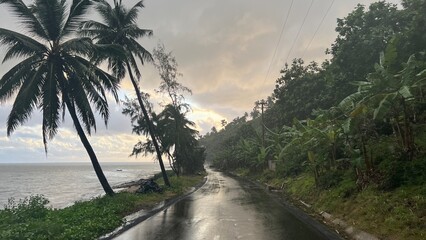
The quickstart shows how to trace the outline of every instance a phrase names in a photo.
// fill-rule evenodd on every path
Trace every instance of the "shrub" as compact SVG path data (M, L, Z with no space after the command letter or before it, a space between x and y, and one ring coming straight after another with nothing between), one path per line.
M339 184L342 180L343 173L340 171L333 171L329 170L331 171L327 171L318 177L318 187L320 187L322 189L328 189L335 186Z

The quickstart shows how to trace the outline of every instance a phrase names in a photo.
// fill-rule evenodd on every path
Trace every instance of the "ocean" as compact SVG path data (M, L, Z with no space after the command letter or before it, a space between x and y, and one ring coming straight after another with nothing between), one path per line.
M43 195L50 201L49 206L56 208L63 208L72 205L75 201L88 200L94 197L105 194L90 163L44 163L16 164L2 163L0 166L0 209L3 209L9 198L13 198L17 200L34 195ZM154 162L143 162L139 163L101 163L101 166L107 179L112 187L122 183L149 177L160 171L159 164Z

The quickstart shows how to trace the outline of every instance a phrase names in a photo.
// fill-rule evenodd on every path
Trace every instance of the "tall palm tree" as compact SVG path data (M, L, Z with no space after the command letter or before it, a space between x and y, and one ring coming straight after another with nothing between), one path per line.
M81 26L81 35L94 38L98 43L105 44L116 44L121 46L126 50L127 59L123 61L122 59L114 57L108 58L108 67L113 70L114 75L120 79L124 78L127 71L136 93L139 104L148 125L149 133L157 154L164 181L167 186L171 186L170 185L163 163L160 148L156 138L154 126L144 105L140 90L138 85L141 75L137 65L137 58L142 65L146 61L152 61L152 56L146 49L137 42L138 38L152 35L152 30L142 29L138 27L136 22L139 10L144 7L143 1L139 1L131 9L126 9L122 4L122 0L114 0L114 7L104 0L99 0L96 8L104 22L92 21L87 21Z
M35 0L33 5L28 6L21 0L0 0L0 4L6 4L17 17L18 21L25 27L26 33L22 34L11 30L0 28L0 44L5 45L8 49L2 62L15 58L23 59L0 78L0 102L4 102L17 94L7 121L7 131L8 137L20 125L24 124L28 120L35 109L40 109L42 113L42 134L46 152L47 150L47 141L52 139L57 133L61 117L68 110L80 139L86 149L98 178L104 190L108 195L112 195L113 191L103 173L95 153L88 140L80 122L84 125L86 131L90 136L92 128L96 131L95 117L91 107L91 103L107 124L109 114L108 105L105 90L110 91L117 98L118 79L100 69L88 60L98 48L90 38L77 38L74 34L91 4L91 0L73 0L70 7L62 0Z

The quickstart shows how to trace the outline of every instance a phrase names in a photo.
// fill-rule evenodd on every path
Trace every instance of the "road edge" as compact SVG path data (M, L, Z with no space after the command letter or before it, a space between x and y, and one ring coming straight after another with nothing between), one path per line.
M193 187L188 191L184 194L165 200L155 206L151 209L147 210L143 209L131 214L124 217L123 219L125 222L123 225L117 228L113 231L98 238L98 240L110 240L114 238L140 223L144 221L154 215L168 208L172 205L191 195L192 194L204 185L207 181L208 176L205 176L202 182L199 183ZM138 215L135 218L134 215Z
M267 194L282 205L296 218L302 222L306 224L313 230L323 235L326 239L333 240L340 240L345 239L345 235L343 235L338 231L325 223L316 218L302 208L295 204L291 201L273 192L269 191L267 186L262 183L245 177L239 176L231 172L227 172L221 171L231 177L236 178L234 179L239 179L250 182L258 186L264 190L265 194Z

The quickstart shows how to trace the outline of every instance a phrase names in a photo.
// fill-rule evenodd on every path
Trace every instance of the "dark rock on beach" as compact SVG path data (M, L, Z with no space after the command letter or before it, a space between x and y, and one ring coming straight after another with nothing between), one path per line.
M160 193L164 190L154 181L155 180L150 179L142 181L138 190L136 190L136 193L143 193L141 194L155 192L157 193Z

